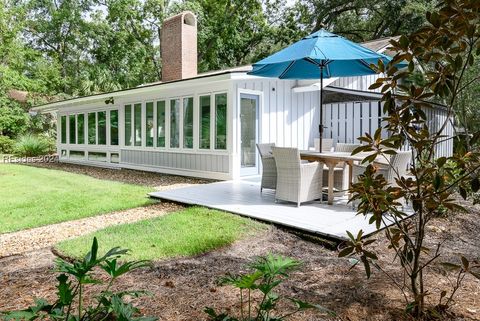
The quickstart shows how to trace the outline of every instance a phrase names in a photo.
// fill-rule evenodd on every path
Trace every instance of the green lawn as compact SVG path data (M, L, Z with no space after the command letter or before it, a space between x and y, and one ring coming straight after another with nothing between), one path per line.
M111 248L117 246L130 249L129 259L157 259L196 255L230 244L239 239L266 229L267 225L256 222L252 220L235 215L199 207L189 208L160 217L128 224L113 226L82 237L62 242L57 245L58 250L72 257L79 257L85 255L90 248L94 236L98 238L100 254Z
M146 197L146 193L151 191L151 188L110 181L96 179L88 176L55 170L8 164L0 164L0 233L8 232L97 215L104 213L146 205L152 202Z

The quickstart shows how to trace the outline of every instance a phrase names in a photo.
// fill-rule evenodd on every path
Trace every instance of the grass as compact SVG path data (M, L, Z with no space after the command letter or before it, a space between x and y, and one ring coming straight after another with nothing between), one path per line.
M130 259L148 259L152 260L195 255L207 252L220 247L228 245L239 239L256 233L267 228L267 225L235 215L199 207L192 207L160 217L127 224L109 227L91 234L74 239L61 242L56 246L59 251L71 257L79 257L86 254L90 248L93 237L97 237L99 244L99 253L103 253L112 247L119 246L131 250Z
M0 164L0 233L9 232L98 215L109 212L142 206L152 202L145 196L151 189L147 187L133 185L93 178L88 176L55 170L10 164Z

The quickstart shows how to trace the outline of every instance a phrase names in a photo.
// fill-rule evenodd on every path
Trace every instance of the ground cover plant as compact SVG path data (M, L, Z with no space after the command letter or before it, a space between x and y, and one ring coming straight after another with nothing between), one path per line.
M0 155L3 154L10 154L13 152L15 141L9 137L0 135Z
M139 297L146 294L142 291L134 290L118 292L111 291L112 286L118 278L137 269L150 266L150 262L145 260L120 262L129 250L116 247L110 249L102 257L98 253L98 240L94 238L90 250L82 259L71 262L61 259L56 260L56 271L60 273L57 277L57 299L54 303L50 303L45 299L35 299L35 305L23 310L5 312L0 314L3 320L9 321L38 320L79 321L108 320L137 321L153 321L157 318L137 316L140 312L132 303L128 302L128 297ZM83 293L86 287L104 285L104 288L95 295L95 302L85 306ZM109 278L105 282L98 275L94 275L95 270L101 270Z
M457 101L470 86L478 86L480 76L465 81L466 70L475 65L476 53L480 53L480 3L476 0L440 1L437 8L427 14L428 24L416 32L392 42L392 50L398 53L389 65L380 64L378 71L384 74L370 89L380 88L383 93L384 111L389 115L383 120L390 137L382 139L380 131L360 138L365 144L353 153L365 151L374 153L363 161L371 164L352 188L353 200L358 202L358 213L364 215L372 213L371 223L379 227L393 220L393 227L386 229L384 241L388 242L388 249L395 253L393 264L403 272L401 277L389 276L391 281L403 294L406 304L406 311L415 317L438 317L446 313L465 277L480 279L480 267L475 256L466 256L459 253L454 261L444 259L443 240L439 240L434 247L426 247L425 240L430 230L426 227L442 211L465 211L464 204L454 195L458 192L464 199L468 198L468 191L477 192L480 188L479 172L480 162L478 150L474 149L480 138L480 132L471 133L470 145L450 157L438 157L435 150L440 142L455 138L444 136L444 129L452 122L448 117L435 129L427 120L426 113L429 108L445 108L449 117L453 117L459 108ZM375 157L387 157L406 145L413 152L409 178L396 175L395 184L389 184L382 175L377 175L377 169L372 163ZM351 235L349 245L340 252L340 257L356 253L363 264L369 278L374 268L386 273L384 264L378 264L378 253L370 249L375 240L361 240L361 231L357 236ZM434 288L426 286L427 268L433 265L442 270L452 282L444 286ZM427 307L426 296L436 297L436 303ZM415 215L412 219L401 220L407 218L410 205ZM408 67L399 69L397 65L401 61L407 61Z
M304 310L311 309L318 309L334 316L333 312L318 305L311 304L291 297L284 298L274 291L288 278L290 273L299 269L301 262L291 258L270 254L265 256L259 257L248 265L252 272L239 275L230 274L222 278L219 283L221 285L229 285L239 290L240 300L240 307L237 316L231 316L226 313L217 313L212 307L204 308L211 321L276 321L287 320L292 316ZM276 306L283 300L288 300L295 306L290 312L279 313ZM254 299L255 292L261 293L258 300Z
M79 257L88 247L93 234L105 248L112 247L112 244L130 248L132 252L131 257L135 259L158 259L196 255L203 253L228 245L241 238L252 235L267 228L266 225L235 215L200 207L192 207L160 217L122 225L112 226L88 235L62 242L56 247L59 251L68 256Z
M146 205L152 202L145 196L152 188L92 178L87 176L60 171L13 164L0 164L0 217L2 224L0 224L0 233L8 232L92 216L115 211Z

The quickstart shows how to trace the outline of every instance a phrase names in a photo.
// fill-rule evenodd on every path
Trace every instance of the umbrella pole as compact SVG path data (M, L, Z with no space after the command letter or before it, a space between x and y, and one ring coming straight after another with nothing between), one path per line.
M319 105L320 110L319 129L319 151L321 154L323 148L322 143L324 126L323 125L323 72L324 66L320 64L320 92L319 96L320 96L319 100L320 106Z

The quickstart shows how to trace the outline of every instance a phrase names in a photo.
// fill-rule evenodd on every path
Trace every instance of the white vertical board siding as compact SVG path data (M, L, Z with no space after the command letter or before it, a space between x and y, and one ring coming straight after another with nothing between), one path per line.
M263 104L260 108L260 134L259 141L263 143L274 143L278 146L291 147L296 147L300 149L307 149L313 146L313 139L319 136L318 130L319 118L319 92L293 92L292 88L296 86L296 82L292 80L266 79L235 80L234 87L238 93L238 89L246 89L255 90L263 93ZM325 128L324 137L331 138L336 142L351 143L358 143L357 138L366 132L373 133L382 125L381 120L384 115L381 102L377 100L372 101L332 103L323 105L324 111L324 122ZM426 113L431 123L440 128L441 122L446 116L442 109L435 109ZM453 140L447 140L437 146L437 157L451 155L453 150ZM366 86L375 81L377 75L367 77L368 79L356 79ZM450 122L443 132L450 137L454 134ZM387 131L382 129L382 137L388 135Z
M313 138L318 137L319 103L319 92L293 93L292 88L296 85L296 81L291 80L265 79L236 80L234 86L238 95L239 89L245 89L258 91L263 93L263 104L260 108L260 134L259 141L263 143L274 143L278 146L291 147L297 147L301 149L307 149L313 145Z
M326 127L325 132L325 137L334 139L334 143L340 142L343 143L358 143L357 138L368 132L373 134L379 127L383 127L382 120L384 116L381 102L377 101L370 101L366 102L345 102L328 104L324 104L325 123ZM437 144L435 152L436 157L447 157L453 155L453 138L454 133L451 121L448 121L446 126L442 134L447 137L440 139L441 142ZM434 109L430 108L425 111L427 118L428 125L431 131L438 131L447 119L446 111L438 108ZM389 133L384 129L382 129L382 137L386 137ZM402 149L406 150L410 147L406 145Z
M427 125L429 130L432 134L438 131L442 127L445 122L447 122L446 125L441 134L446 137L440 137L435 147L435 158L444 157L449 157L453 155L453 138L455 134L452 122L452 120L447 118L447 114L446 110L439 108L425 108L424 111L426 115L427 119ZM407 151L410 147L408 143L407 142L402 149Z
M327 126L324 137L333 139L335 143L358 143L357 138L367 132L373 133L379 126L379 121L383 115L379 114L380 101L368 101L366 102L347 102L324 104L325 124Z

